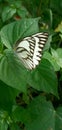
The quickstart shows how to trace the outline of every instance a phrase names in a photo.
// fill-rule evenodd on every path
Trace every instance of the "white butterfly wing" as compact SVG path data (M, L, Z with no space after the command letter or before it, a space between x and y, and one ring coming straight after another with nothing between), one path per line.
M18 41L16 45L16 51L17 55L27 69L31 69L30 70L35 68L39 63L41 59L43 49L46 42L48 38L48 33L37 33L37 34L30 36L32 37L27 37L22 40L23 41Z

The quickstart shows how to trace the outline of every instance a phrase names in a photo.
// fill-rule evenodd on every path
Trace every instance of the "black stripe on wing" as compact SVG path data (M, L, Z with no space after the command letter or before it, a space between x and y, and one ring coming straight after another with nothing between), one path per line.
M36 42L34 38L32 37L28 37L30 38L25 39L29 42L30 54L28 58L33 61L31 62L33 62L34 49L35 49Z
M35 56L36 54L35 59L37 63L34 64L37 65L38 65L41 59L42 54L44 46L45 45L48 38L48 33L38 33L32 36L35 40L35 37L38 38L38 43L36 44L38 44L36 53ZM35 49L36 49L36 48L35 47Z
M28 58L30 62L32 62L32 69L35 68L37 64L38 65L41 59L42 53L43 52L43 49L45 44L48 38L48 34L47 33L38 33L38 34L33 35L32 36L25 39L29 42L29 48L30 48L30 55L28 55ZM38 38L38 42L36 41L36 38ZM37 51L35 52L35 49L37 49ZM35 58L33 58L35 54ZM38 44L38 46L36 44ZM36 46L38 47L36 48ZM37 37L35 38L35 37ZM37 43L36 42L37 42ZM35 61L35 62L34 62Z
M42 54L44 46L48 38L48 33L38 33L31 36L32 37L27 37L22 40L23 41L28 41L29 45L29 52L26 48L22 47L24 48L18 47L17 47L16 51L18 52L16 53L21 53L26 52L26 57L24 58L23 56L21 57L24 65L26 68L31 69L35 68L39 63L41 59ZM37 42L36 40L37 37Z

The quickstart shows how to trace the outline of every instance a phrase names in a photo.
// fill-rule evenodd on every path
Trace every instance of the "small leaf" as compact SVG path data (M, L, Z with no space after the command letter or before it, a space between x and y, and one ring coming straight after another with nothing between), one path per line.
M62 20L61 22L55 30L57 32L61 32L62 34Z
M7 112L3 110L0 110L0 130L7 130L8 129L9 119L8 121L9 117L9 116Z
M55 60L49 52L45 52L43 56L43 58L47 59L52 65L53 66L55 71L59 71L60 69L59 65L57 64Z
M8 6L6 7L5 7L2 13L2 18L3 22L7 21L8 20L16 13L16 9Z
M56 51L53 49L51 49L52 56L55 61L56 62L58 66L62 68L62 49L60 48L59 47Z
M22 6L21 8L17 9L18 16L21 16L19 17L24 18L28 16L29 14L26 8Z

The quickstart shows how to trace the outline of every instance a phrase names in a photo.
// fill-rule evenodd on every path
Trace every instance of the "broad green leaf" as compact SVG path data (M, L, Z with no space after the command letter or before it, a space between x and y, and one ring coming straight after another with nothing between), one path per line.
M2 13L2 18L3 22L4 22L8 20L16 13L16 9L9 6L5 7Z
M30 85L38 90L41 90L52 93L56 95L57 95L57 82L54 72L53 68L51 71L51 66L50 64L45 62L44 64L43 62L43 67L42 64L41 65L42 67L38 67L40 68L35 70L34 69L33 73L29 74L30 76L27 75L28 74L28 71L24 69L20 66L18 62L16 62L15 57L8 51L6 51L4 55L6 55L1 58L1 65L0 69L1 73L0 74L1 80L8 84L9 85L15 88L17 88L24 91L26 90L26 85L27 83L30 84ZM25 36L26 36L34 32L38 31L38 19L28 19L28 20L26 19L25 21L21 20L22 21L15 22L4 27L1 31L1 37L3 42L8 48L12 45L13 47L13 42L14 44L17 37L18 38ZM10 40L10 31L12 35L13 33L13 38L12 40L12 36ZM15 27L17 31L16 32L16 38L15 35L14 33ZM35 30L33 30L35 25L36 25L36 26ZM8 32L6 36L5 33L7 31L8 30ZM20 26L21 26L21 30L23 31L20 31ZM4 71L3 68L3 64L4 66ZM10 27L11 30L9 30ZM24 28L23 26L22 25L24 25ZM49 75L48 73L49 71ZM4 77L3 75L4 73ZM26 74L27 76L26 78ZM28 78L28 82L27 80ZM23 29L22 28L23 27Z
M1 56L0 61L0 79L8 85L19 90L26 92L27 77L28 71L22 66L21 65L20 61L17 61L19 60L15 58L17 57L15 57L13 52L7 50L3 53L5 54Z
M6 47L10 49L10 50L5 50L1 57L0 58L0 79L7 84L13 87L21 90L22 91L26 91L27 78L28 76L27 77L28 72L25 68L24 70L24 67L20 65L20 61L16 60L15 55L15 53L9 48L13 47L17 39L18 40L20 38L22 38L29 35L35 33L36 31L37 33L39 29L38 26L38 22L39 18L34 18L36 19L27 19L16 22L10 23L12 24L7 25L4 27L3 28L1 31L1 38L3 43Z
M0 36L1 34L1 39L4 45L8 48L12 48L18 39L22 39L22 38L33 34L39 31L38 23L39 19L40 18L32 18L28 19L23 19L16 22L10 23L12 24L9 24L2 28L1 31Z
M26 129L29 130L44 130L53 129L54 130L55 124L55 111L51 103L52 102L48 102L40 96L38 98L34 99L31 103L28 108L28 112L30 115L30 120L27 121L26 125Z
M24 124L26 128L26 130L44 130L53 129L54 130L55 126L55 111L51 103L52 102L47 102L42 96L38 96L40 97L35 98L28 106L26 110L23 109L23 111L21 108L17 109L19 108L15 108L15 110L13 112L13 117L15 121L20 120L23 124L24 122Z
M36 69L31 72L31 75L29 75L28 80L29 85L38 90L48 92L46 93L51 93L57 96L58 96L57 83L57 79L56 75L54 71L54 69L50 63L50 62L44 59L43 59L40 64Z
M44 97L40 96L37 97L31 101L29 105L28 104L27 108L17 107L14 108L12 112L14 114L12 115L15 122L21 121L21 123L24 123L26 130L39 130L37 129L42 130L40 129L45 130L49 130L47 129L56 130L62 130L62 107L58 107L57 110L54 109L50 101L46 101Z

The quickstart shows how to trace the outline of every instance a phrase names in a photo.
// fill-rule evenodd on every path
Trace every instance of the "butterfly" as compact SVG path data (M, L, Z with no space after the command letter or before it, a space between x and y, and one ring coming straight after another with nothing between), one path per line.
M41 33L37 33L28 37L23 38L22 40L18 40L16 43L16 45L15 50L18 57L26 68L30 70L35 69L33 68L37 68L36 67L39 63L41 59L44 46L45 45L48 38L48 33L44 32L39 32Z

